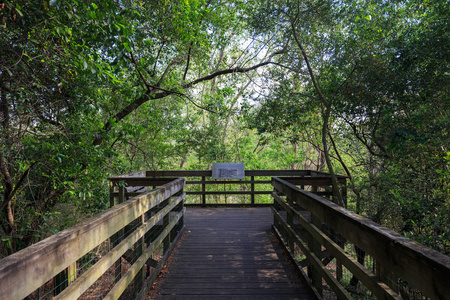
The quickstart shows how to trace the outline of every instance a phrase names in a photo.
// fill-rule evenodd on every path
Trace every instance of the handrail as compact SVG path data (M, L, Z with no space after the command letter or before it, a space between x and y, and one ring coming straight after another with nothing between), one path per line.
M273 208L274 218L274 226L277 232L285 242L291 255L305 255L309 260L307 270L307 281L320 298L322 291L322 277L340 298L351 298L351 293L342 287L342 264L353 276L353 285L359 281L379 299L399 299L407 293L401 286L408 286L408 290L414 291L432 299L443 299L450 295L450 286L448 282L450 275L450 258L405 237L312 193L300 189L286 181L273 177L272 182L274 189L273 195L275 203ZM332 276L327 264L335 257L336 270ZM363 266L364 259L370 256L372 262L371 270ZM348 254L352 246L356 252L352 255ZM296 245L301 249L301 253L295 253Z
M200 203L192 202L188 199L186 204L190 206L205 206L210 205L218 206L222 205L271 206L271 202L258 201L255 195L270 195L272 191L270 176L281 177L291 183L305 187L310 187L316 194L324 196L332 196L331 188L332 182L330 174L324 172L308 170L245 170L245 179L241 180L234 180L212 179L212 170L171 170L167 171L144 171L108 178L114 186L121 182L127 186L126 195L131 196L136 195L130 187L137 186L157 186L178 177L182 176L187 178L185 191L187 195L197 195L201 197ZM207 195L246 195L250 198L243 200L238 203L214 203L208 200ZM338 182L341 183L342 193L346 199L346 176L337 175ZM228 187L220 190L216 189L218 184ZM111 195L117 197L119 192L113 190ZM231 188L239 184L242 188Z
M143 269L144 265L150 261L151 255L160 244L164 244L165 258L175 238L172 234L176 230L182 232L184 210L183 206L185 195L183 191L185 183L185 178L180 178L171 182L117 205L102 213L1 260L0 265L0 294L3 299L23 299L58 275L67 274L67 270L92 250L103 243L112 244L113 248L78 278L67 279L63 287L56 289L53 293L58 295L57 299L76 299L94 283L104 272L112 267L128 252L133 252L138 257L130 269L122 278L118 277L116 285L107 296L108 299L117 299L129 283L138 279L142 283L145 276ZM146 241L145 237L158 226L162 226L158 231L158 236ZM132 231L124 235L124 229L130 229L130 224L134 226ZM116 242L109 239L119 236L120 240ZM156 225L161 220L164 225ZM146 288L141 283L142 289Z

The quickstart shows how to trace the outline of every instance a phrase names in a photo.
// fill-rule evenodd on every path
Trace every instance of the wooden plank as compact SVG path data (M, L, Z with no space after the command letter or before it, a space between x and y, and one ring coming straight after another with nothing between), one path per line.
M294 270L287 263L278 244L272 242L271 224L272 216L269 208L189 208L185 214L186 235L182 241L169 267L170 272L166 275L159 291L160 295L157 299L170 299L175 293L178 299L188 299L192 296L200 299L207 295L208 299L224 296L228 299L248 299L256 295L261 299L311 299L307 289L299 283Z
M144 266L145 262L150 258L152 254L169 234L173 228L185 213L185 208L181 212L174 216L168 225L161 233L159 237L153 242L151 244L134 264L130 268L117 284L113 288L103 299L110 300L114 300L118 299L126 288L132 281L138 273L140 269Z
M157 178L157 179L150 177L142 177L137 178L128 178L117 180L110 178L111 182L118 182L120 181L126 183L129 187L136 186L157 186L165 184L178 178ZM205 180L204 182L200 180L187 180L186 183L188 185L200 185L204 183L209 185L220 184L240 185L243 184L271 184L271 180ZM332 184L330 178L316 178L306 177L302 178L294 177L280 177L284 180L296 185L310 185L329 186Z
M259 295L264 296L271 295L275 296L280 295L285 295L287 294L292 295L296 295L307 294L301 289L294 289L289 292L286 292L286 289L274 288L244 288L237 290L237 288L232 286L227 287L229 288L207 288L199 287L196 289L180 289L170 288L166 289L167 294L172 295L190 295L209 295L213 300L215 295L230 295L230 293L235 296Z
M320 274L328 284L331 288L336 294L339 299L353 299L350 295L326 268L322 264L319 258L312 251L301 238L292 228L289 224L285 223L282 217L279 212L272 208L273 213L283 227L285 231L287 231L295 241L295 242L307 257L311 264L314 268L314 272ZM322 284L322 280L320 280L320 283L314 282L315 277L313 277L313 285L318 292L322 295L321 289L317 289L317 286L319 283L321 288Z
M131 187L134 186L159 186L175 180L181 177L167 178L156 178L158 179L147 177L130 177L128 178L110 178L108 179L112 182L122 182Z
M301 190L285 181L273 177L272 183L276 189L294 198L297 203L319 217L325 224L368 253L384 266L389 266L389 270L402 279L406 281L415 288L420 290L429 297L439 299L445 298L450 292L448 281L450 277L450 257L444 255L409 239L391 230L348 210L312 193Z
M160 171L146 171L146 176L149 177L200 177L204 176L207 177L211 177L212 175L212 170L164 170Z
M331 178L327 177L319 177L315 178L309 177L278 177L281 179L295 185L304 185L311 186L311 185L318 186L328 186L332 185L332 182Z
M325 172L321 171L310 170L310 176L313 177L330 177L330 173ZM341 179L345 179L349 177L347 176L341 175L335 174L336 178Z
M119 178L136 177L145 177L147 171L140 171L131 173L127 174L121 175L119 175L112 178Z
M183 188L185 181L183 177L175 181L160 187L141 196L131 199L77 225L61 232L29 247L5 258L0 261L0 295L6 299L23 299L57 274L75 262L79 258L107 239L113 234L151 208L174 194Z
M230 282L254 282L267 283L265 282L274 283L284 283L289 282L292 284L296 284L296 280L287 275L285 271L277 271L264 273L260 273L257 277L253 274L244 273L243 271L238 271L231 274L219 274L213 270L209 272L200 272L202 273L189 274L189 282L194 281L200 284L205 284L213 282L225 283ZM172 282L186 282L186 274L182 274L177 272L165 278L164 283L170 286Z
M172 253L178 242L181 238L185 231L185 227L183 224L183 226L180 230L177 236L172 243L169 249L163 256L155 266L152 266L155 268L152 274L146 279L144 283L144 287L137 297L136 298L136 299L141 300L147 299L149 290L152 286L153 282L156 280L165 264ZM184 214L183 217L184 219ZM148 260L147 263L148 265Z
M324 245L328 251L335 257L340 260L351 273L357 276L368 289L373 292L377 299L402 299L384 283L379 280L374 273L366 269L348 254L336 243L325 234L316 226L307 220L298 212L293 209L289 204L284 202L282 198L275 193L273 193L274 200L286 210L292 211L294 217L300 224L304 228L322 245Z
M271 191L253 191L255 192L249 191L186 191L186 194L191 195L220 195L224 194L235 195L246 195L265 194L270 194L273 192Z
M146 177L165 177L163 176L172 177L202 177L200 176L211 177L212 175L212 170L172 170L170 171L146 171ZM310 170L245 170L245 176L306 176L310 176L311 172ZM325 174L329 176L329 174L325 173ZM111 177L115 179L117 177ZM316 174L323 175L318 173Z
M271 180L255 180L251 179L253 180L205 180L206 185L207 184L253 184L271 184ZM203 181L197 180L187 180L186 183L188 185L198 185L203 183ZM253 177L255 176L250 176Z
M219 281L215 282L202 282L202 289L261 289L263 293L265 289L278 289L284 292L287 289L295 288L292 283L286 282L242 282L241 280L237 280L232 282L223 282ZM199 287L194 286L190 283L188 283L181 281L172 281L166 286L170 286L170 290L172 289L191 290L195 290Z
M184 194L180 196L174 196L174 200L151 218L115 247L100 259L95 265L95 267L90 268L71 285L55 298L55 300L64 299L76 299L80 296L118 260L120 259L125 252L129 249L151 229L179 203L184 200Z
M164 300L181 300L179 299L186 300L243 300L241 299L250 300L296 300L311 299L311 295L297 294L279 294L275 295L264 295L266 296L258 295L248 295L242 296L244 295L213 295L215 296L207 295L182 295L182 298L180 298L180 295L164 295Z

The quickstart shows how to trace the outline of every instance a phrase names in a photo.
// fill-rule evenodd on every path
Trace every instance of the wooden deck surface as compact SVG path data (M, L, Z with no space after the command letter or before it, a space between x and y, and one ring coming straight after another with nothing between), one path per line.
M162 283L157 299L298 299L311 299L308 290L302 286L287 259L281 252L281 247L277 244L271 228L273 218L270 208L188 208L185 218L186 229L187 233L176 252Z

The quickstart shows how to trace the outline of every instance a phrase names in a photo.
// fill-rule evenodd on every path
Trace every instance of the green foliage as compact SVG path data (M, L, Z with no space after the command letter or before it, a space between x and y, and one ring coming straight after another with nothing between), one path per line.
M273 27L279 34L273 37L283 44L288 54L281 58L278 66L284 66L284 71L273 71L267 81L272 83L270 92L257 100L261 105L250 109L249 125L265 135L269 132L278 134L308 127L318 129L321 121L309 123L313 116L324 112L315 110L314 105L320 97L319 90L332 104L329 130L339 145L337 150L331 147L330 152L336 166L343 171L346 164L352 177L351 185L351 207L375 220L446 253L449 251L448 228L448 184L446 156L448 151L449 105L448 91L449 67L448 5L444 1L354 2L327 3L323 1L302 2L298 1L273 1L267 2L252 2L252 9L258 11L250 17L254 35L271 37ZM305 50L316 81L315 86L308 74L304 56L296 47L295 32ZM309 143L318 145L310 133Z
M449 252L450 167L449 150L449 89L450 43L448 23L449 5L442 0L389 2L383 1L210 1L200 0L178 1L34 1L5 1L0 6L0 112L1 234L5 255L23 248L45 236L45 232L57 231L108 206L107 176L147 169L208 169L213 162L244 162L247 169L326 169L324 150L329 152L336 172L352 175L350 206L361 213L445 253ZM324 148L321 129L325 119L328 123L328 142ZM331 103L329 119L325 118L327 110L322 98ZM249 72L251 65L272 61ZM305 62L305 53L311 66L312 74Z

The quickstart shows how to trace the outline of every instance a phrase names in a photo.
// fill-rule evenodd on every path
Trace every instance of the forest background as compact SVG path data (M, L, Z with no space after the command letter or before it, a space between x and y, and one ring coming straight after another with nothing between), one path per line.
M212 162L244 162L246 169L315 169L349 176L349 208L443 253L450 254L450 96L450 30L449 26L450 6L446 0L365 1L297 0L156 0L150 1L104 0L3 1L0 5L0 190L1 258L109 207L107 177L139 170L210 169Z

